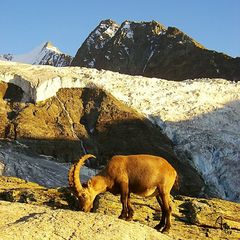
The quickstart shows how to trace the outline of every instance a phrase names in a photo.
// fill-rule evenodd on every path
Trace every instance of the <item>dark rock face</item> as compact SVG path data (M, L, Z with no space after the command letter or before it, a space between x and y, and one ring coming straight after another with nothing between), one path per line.
M85 41L82 46L78 51L75 58L73 60L71 64L73 66L80 66L95 67L96 61L96 60L101 53L106 44L110 41L115 34L119 27L120 26L113 21L111 20L103 20L105 21L101 21L99 25L93 30Z
M205 48L194 40L178 29L173 27L166 28L162 25L155 21L138 23L134 22L126 21L120 26L111 20L107 20L100 23L98 27L92 32L80 48L72 62L72 66L93 67L99 69L105 69L133 75L141 75L149 77L155 77L173 80L179 80L208 77L209 78L222 78L237 81L240 79L240 58L233 58L224 54L209 50Z
M61 89L56 96L45 101L34 104L32 103L21 103L12 101L6 102L0 97L1 111L0 117L4 120L1 122L0 135L3 138L18 140L28 146L30 150L41 154L53 156L57 161L64 162L71 162L78 159L82 154L91 153L97 155L97 162L89 162L87 166L94 167L98 167L106 164L107 160L114 155L121 154L139 154L144 153L162 156L168 160L177 170L180 176L181 184L181 192L190 195L197 195L201 193L204 183L196 170L183 160L180 161L174 153L171 141L162 133L160 128L155 126L151 122L117 100L112 96L97 88L86 88L82 89ZM6 95L7 89L6 85L2 84L2 96Z

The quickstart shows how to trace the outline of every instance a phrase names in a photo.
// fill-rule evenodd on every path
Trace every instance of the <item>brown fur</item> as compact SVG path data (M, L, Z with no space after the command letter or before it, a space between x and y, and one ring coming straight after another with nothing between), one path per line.
M80 208L85 212L90 211L93 206L93 201L98 194L108 191L114 194L121 194L122 211L119 218L127 220L131 220L134 212L130 202L130 192L145 197L152 196L156 196L162 210L162 215L160 223L155 228L159 230L163 227L163 232L169 230L171 223L171 205L170 192L174 184L177 177L177 174L174 168L164 159L158 156L146 155L132 155L124 156L120 155L112 157L105 169L91 179L82 187L79 177L80 169L86 159L94 156L89 154L82 157L74 166L74 168L70 168L69 175L69 186L74 189L75 193L79 200Z

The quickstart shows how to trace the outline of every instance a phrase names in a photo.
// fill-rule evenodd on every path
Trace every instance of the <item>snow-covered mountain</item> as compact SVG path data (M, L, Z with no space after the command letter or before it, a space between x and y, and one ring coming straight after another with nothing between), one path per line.
M69 66L72 60L72 57L63 53L49 42L47 42L40 45L34 49L30 52L26 54L17 55L7 54L0 55L0 60L7 61L19 62L24 63L38 65L50 65L60 67Z

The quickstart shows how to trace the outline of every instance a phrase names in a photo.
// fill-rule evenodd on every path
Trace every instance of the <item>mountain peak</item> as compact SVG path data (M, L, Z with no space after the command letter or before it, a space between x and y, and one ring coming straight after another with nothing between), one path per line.
M90 34L87 38L82 45L82 48L75 54L79 56L79 60L77 59L75 63L74 61L70 64L73 66L77 65L77 61L79 61L83 62L83 65L86 65L91 67L95 67L95 59L92 55L98 55L100 52L105 46L115 35L120 26L114 21L110 19L105 19L107 20L102 20L98 25Z
M45 48L53 51L61 54L63 53L56 47L51 43L53 42L48 41L44 43L43 50Z
M154 20L150 21L136 21L126 20L121 24L123 25L130 24L134 24L136 25L148 27L148 26L161 28L162 29L167 30L167 28L162 24Z
M166 34L173 37L174 38L180 38L186 41L188 41L195 45L197 47L203 49L207 49L204 46L192 38L190 37L179 29L175 27L168 27L167 30Z
M28 53L19 55L15 55L9 54L0 55L0 60L18 62L37 65L43 65L64 66L69 66L72 60L72 57L63 53L49 41L48 41L41 44Z
M114 20L110 19L104 19L106 20L102 20L99 24L100 25L104 25L105 24L110 25L114 25L114 24L118 25Z

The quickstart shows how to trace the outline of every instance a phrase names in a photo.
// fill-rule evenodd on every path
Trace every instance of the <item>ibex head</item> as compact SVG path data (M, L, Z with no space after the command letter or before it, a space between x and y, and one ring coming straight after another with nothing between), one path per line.
M95 190L93 188L91 179L86 183L81 184L80 177L80 171L81 167L87 159L91 157L96 158L94 155L88 154L82 157L78 162L71 166L68 177L70 187L74 192L76 196L79 200L79 209L85 212L90 212L90 211L93 207L93 203L96 196Z

